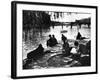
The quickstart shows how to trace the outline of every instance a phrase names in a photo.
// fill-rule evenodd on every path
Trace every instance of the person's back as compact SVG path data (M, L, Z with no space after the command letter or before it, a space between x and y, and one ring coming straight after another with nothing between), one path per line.
M81 55L79 51L78 52L79 48L79 44L78 41L75 41L74 44L75 47L72 48L71 52L73 55L73 59L78 60L79 60Z
M27 58L30 59L37 60L38 59L43 55L44 49L41 44L40 44L37 49L34 50L27 54Z
M82 36L81 35L79 31L76 38L78 40L79 38L80 40Z
M38 48L37 49L38 54L39 53L43 53L44 49L42 45L40 44Z
M67 37L66 37L62 34L61 40L62 38L62 40L64 44L67 39Z
M53 34L52 39L52 43L54 47L58 42L57 41L57 40Z
M82 35L80 33L79 31L76 37L76 40L80 40L89 39L86 37L82 37Z
M67 41L63 44L63 48L65 51L66 56L69 56L70 54L70 50L69 43Z
M44 50L43 45L42 47L41 43L37 49L36 48L37 58L41 58L43 56Z
M49 40L47 40L47 47L50 46L48 47L52 47L52 38L50 34L49 36Z

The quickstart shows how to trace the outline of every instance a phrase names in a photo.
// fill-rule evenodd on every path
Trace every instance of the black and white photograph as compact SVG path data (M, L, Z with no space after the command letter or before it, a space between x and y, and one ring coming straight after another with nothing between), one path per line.
M64 68L71 67L76 67L87 66L91 66L91 57L90 59L91 53L91 15L90 13L66 12L59 12L41 11L31 11L23 10L23 32L22 30L23 38L22 46L23 52L23 69L36 69L49 68L53 68L66 67Z
M16 32L12 32L17 34L16 35L16 49L13 49L17 52L13 53L12 54L13 60L15 60L15 62L13 66L14 67L12 72L15 72L13 77L22 77L37 76L56 75L64 74L68 75L75 74L95 73L97 72L96 61L97 61L96 40L97 35L96 31L97 27L96 22L96 15L97 17L96 10L96 6L88 6L74 5L54 4L38 3L34 3L28 2L30 3L20 2L16 2L12 3L14 8L12 8L14 17L12 19L13 24L12 27L16 26L16 30L13 28Z

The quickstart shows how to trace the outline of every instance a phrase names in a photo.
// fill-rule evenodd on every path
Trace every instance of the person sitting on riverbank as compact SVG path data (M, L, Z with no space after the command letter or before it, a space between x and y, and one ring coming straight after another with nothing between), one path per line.
M79 31L76 38L77 40L81 39L82 36Z
M71 51L72 57L73 59L78 60L80 59L80 55L81 55L79 51L79 44L76 40L74 43L75 48L74 46Z
M52 38L50 34L49 36L49 40L47 40L47 47L50 46L48 47L52 47Z
M56 44L58 44L57 40L53 34L52 36L52 43L54 47Z
M79 44L76 40L74 44L77 49L77 52L83 54L87 54L87 50L88 50L86 46L87 45L81 44Z
M76 38L76 40L80 40L87 39L86 37L82 37L82 36L79 31Z
M76 49L76 53L74 49L74 52L72 51L72 52L75 58L79 59L81 55L87 55L88 54L88 50L87 48L86 45L80 44L77 41L74 42L75 48ZM74 53L75 52L75 54ZM73 50L73 49L72 50Z
M89 46L90 44L90 40L86 45L80 44L76 41L75 41L74 45L76 46L77 50L77 55L75 55L73 56L75 60L78 60L81 64L83 66L90 66L90 56L81 56L83 53L83 55L88 54L88 50L87 45Z
M67 37L66 37L62 34L61 40L62 38L62 40L64 44L67 39Z
M39 44L38 48L32 51L27 54L27 59L31 59L36 61L37 60L41 58L44 54L44 49L42 45L43 44Z
M50 46L48 47L52 47L56 45L57 44L58 44L57 40L54 35L50 36L52 35L49 35L49 40L47 40L47 47Z
M70 49L68 41L66 40L65 42L64 40L63 47L64 50L65 56L69 56L70 54Z

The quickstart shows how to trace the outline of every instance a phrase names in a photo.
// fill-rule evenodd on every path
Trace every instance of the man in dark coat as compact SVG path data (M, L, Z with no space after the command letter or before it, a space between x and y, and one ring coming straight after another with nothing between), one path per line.
M80 40L87 39L89 38L83 37L82 36L79 31L76 38L76 40Z
M68 41L66 40L63 44L63 48L65 52L65 56L69 56L70 54L70 49Z
M79 40L83 37L81 35L79 31L76 38L78 40Z
M87 50L86 45L80 44L76 41L75 41L74 45L76 46L78 50L76 51L79 53L83 54L87 54Z
M52 36L52 43L54 47L56 44L58 44L57 40L53 34Z
M66 37L62 34L61 40L62 38L62 40L64 44L67 39L67 37Z
M28 59L37 60L43 56L44 50L44 49L40 43L38 47L38 48L34 50L27 54L27 57Z
M51 35L49 35L49 39L47 41L47 48L48 46L51 47L52 39Z

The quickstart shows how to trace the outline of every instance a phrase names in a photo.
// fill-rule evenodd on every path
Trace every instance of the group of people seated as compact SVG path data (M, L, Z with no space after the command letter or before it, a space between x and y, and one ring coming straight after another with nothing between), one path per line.
M27 54L27 59L29 59L36 60L40 58L45 54L44 49L42 45L43 44L39 44L39 45L36 49L32 51ZM56 45L57 44L58 44L57 40L54 35L50 36L52 35L49 35L49 40L47 40L47 46L52 47Z
M76 60L77 60L84 66L90 66L90 60L91 46L91 41L88 41L85 45L77 43L79 42L77 41L74 42L75 48L71 49L74 50L76 50L76 54L75 52L72 57ZM88 56L83 56L83 57L80 55L90 55ZM71 53L73 53L72 51Z
M80 53L85 55L86 54L90 54L91 46L91 41L88 41L85 46L85 44L79 44L77 40L76 42L75 40L74 45L72 52L72 53L76 54L74 53L79 53L80 55ZM75 50L76 48L76 52Z
M64 56L69 56L70 54L71 47L69 47L69 44L66 36L62 34L62 35L61 39L63 43L62 48L63 46L63 50Z
M65 57L66 56L71 56L74 60L78 60L81 64L81 65L85 66L89 66L90 64L90 56L87 56L81 57L81 55L90 55L91 51L91 40L90 40L85 44L78 44L80 43L76 40L74 43L74 46L72 47L70 47L68 42L67 37L66 37L62 34L63 47L64 53L63 51ZM78 35L80 34L79 32ZM80 38L81 39L82 39L82 37ZM78 38L78 39L79 39L79 38Z
M68 42L67 37L66 37L62 34L61 40L62 38L63 46L62 44L64 56L70 56L72 53L74 59L75 58L76 60L80 59L81 54L90 54L91 52L91 41L87 41L89 42L85 45L77 43L79 42L77 41L74 42L74 47L70 47ZM32 62L33 59L35 61L41 58L42 56L43 58L44 53L45 55L44 49L42 45L43 44L39 44L39 45L36 49L32 51L27 54L27 59L28 59L26 63L24 66L25 68L26 66L25 65L29 64L31 62ZM49 35L49 39L47 41L47 47L50 46L48 47L52 47L56 45L57 43L58 45L58 42L54 35ZM80 33L78 31L77 39L82 39L82 37Z
M36 49L32 51L27 54L27 59L31 60L31 59L35 61L36 60L40 58L45 54L44 49L42 45L43 44L39 44L39 45ZM50 46L48 47L52 47L56 45L57 44L58 44L57 40L54 35L49 35L49 39L47 41L47 47ZM65 39L65 36L63 34L62 37L64 44L65 44L65 40L68 38ZM67 48L66 47L66 49L67 49ZM65 46L65 45L64 45L64 46Z
M49 35L49 39L47 41L47 47L50 46L48 47L52 47L56 45L57 44L58 44L57 40L54 35Z

